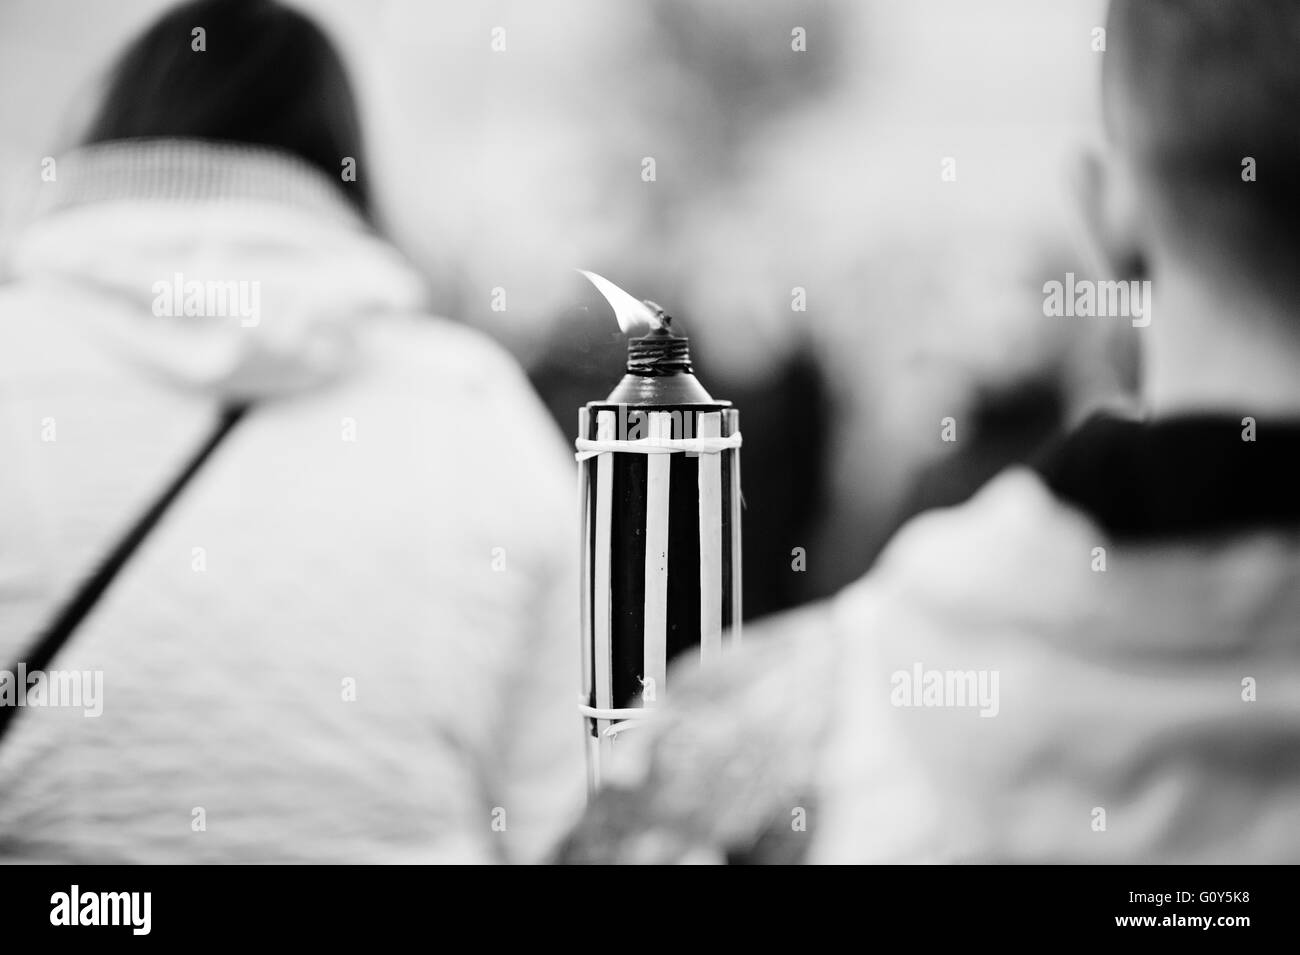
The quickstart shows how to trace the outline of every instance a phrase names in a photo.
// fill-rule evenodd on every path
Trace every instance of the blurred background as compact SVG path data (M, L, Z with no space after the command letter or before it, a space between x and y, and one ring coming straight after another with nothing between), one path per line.
M582 0L443 2L296 3L319 20L342 47L355 77L369 139L368 179L389 233L426 276L436 311L489 332L518 356L565 434L573 433L579 404L604 397L620 375L625 345L606 304L573 269L588 268L666 307L692 339L698 374L711 392L741 408L744 449L746 611L751 618L827 594L862 574L899 523L920 509L960 502L997 470L1028 455L1064 424L1135 386L1136 367L1130 326L1043 317L1043 281L1086 268L1073 241L1068 157L1098 133L1096 28L1104 22L1103 0L858 0ZM0 261L35 201L41 161L74 143L107 63L166 3L149 0L5 0L0 15ZM957 420L958 441L940 440L942 418ZM806 551L806 571L792 569L792 550Z

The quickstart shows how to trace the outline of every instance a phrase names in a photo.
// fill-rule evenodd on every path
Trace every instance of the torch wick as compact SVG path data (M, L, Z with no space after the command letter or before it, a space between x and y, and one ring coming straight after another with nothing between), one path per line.
M655 314L661 328L668 330L673 318L668 314L664 308L651 300L643 300L643 304L650 308Z

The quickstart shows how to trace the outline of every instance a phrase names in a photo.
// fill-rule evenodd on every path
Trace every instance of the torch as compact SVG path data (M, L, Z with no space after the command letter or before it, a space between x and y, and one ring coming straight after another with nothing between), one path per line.
M688 339L673 328L671 316L651 301L639 301L599 275L583 272L610 302L624 334L642 328L646 334L628 340L626 373L605 400L590 402L580 410L576 444L579 473L581 548L582 688L580 702L586 746L589 793L597 790L610 767L618 735L647 718L670 690L665 679L670 660L694 657L703 667L718 663L725 646L739 641L741 624L740 434L737 411L728 401L714 400L693 373Z

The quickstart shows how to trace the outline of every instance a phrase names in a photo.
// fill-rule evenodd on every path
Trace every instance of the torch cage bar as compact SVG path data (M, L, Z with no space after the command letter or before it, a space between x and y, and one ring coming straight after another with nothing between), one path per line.
M700 459L701 474L689 480L700 488L697 573L720 581L719 592L701 585L696 612L700 614L700 662L706 666L728 647L738 645L741 637L740 467L739 450L743 443L736 410L726 401L661 406L594 402L579 410L579 436L575 442L579 476L582 552L582 689L578 705L587 746L589 793L599 788L618 733L645 723L657 707L642 695L643 706L618 707L616 701L622 699L611 670L618 646L613 633L610 542L616 528L611 525L615 487L609 483L620 456L645 460L640 486L646 567L646 625L641 637L645 660L669 651L664 646L649 654L651 632L658 633L657 645L664 642L666 620L658 619L651 630L651 608L662 618L666 608L660 579L658 602L649 600L651 533L649 513L654 471L662 474L673 454ZM649 436L627 440L626 415L632 412L648 414ZM662 688L667 655L653 675L656 685ZM674 438L679 428L674 419L699 430ZM657 499L661 507L668 507L666 479ZM714 534L712 547L705 549L704 534ZM706 511L714 522L711 532L704 526ZM648 663L644 676L653 676ZM653 575L662 578L664 566ZM705 616L714 622L706 629Z

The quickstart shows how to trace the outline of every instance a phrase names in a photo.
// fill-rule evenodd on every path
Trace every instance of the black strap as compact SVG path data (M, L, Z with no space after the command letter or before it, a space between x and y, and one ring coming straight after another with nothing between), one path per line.
M162 492L125 533L90 577L85 580L45 630L30 644L21 660L29 673L45 670L108 589L114 579L186 486L234 426L246 413L248 405L240 404L223 410L214 429L200 447ZM9 728L18 709L14 706L0 706L0 743ZM27 687L16 687L17 693L24 693ZM10 673L16 673L16 665L10 667Z

